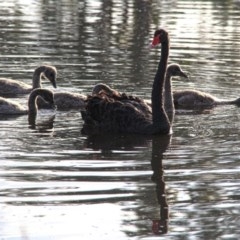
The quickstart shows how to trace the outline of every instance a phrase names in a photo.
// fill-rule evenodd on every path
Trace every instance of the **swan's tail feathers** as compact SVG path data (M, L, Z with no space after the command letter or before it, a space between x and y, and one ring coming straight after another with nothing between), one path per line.
M234 101L233 102L236 106L240 107L240 98L238 98Z

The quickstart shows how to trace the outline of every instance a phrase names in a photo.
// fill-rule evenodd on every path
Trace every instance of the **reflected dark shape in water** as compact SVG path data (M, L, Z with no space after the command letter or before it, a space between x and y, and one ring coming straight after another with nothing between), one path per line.
M102 152L110 152L113 150L133 150L137 147L139 146L143 147L148 145L151 138L149 136L145 136L137 134L95 134L97 135L92 135L87 137L85 141L85 146L86 148L90 148L94 150L102 150Z
M105 153L110 152L114 150L123 150L128 151L136 149L138 147L145 147L149 146L154 139L158 139L158 142L156 144L158 144L158 149L163 153L163 149L165 149L166 150L168 146L170 141L171 135L151 136L147 135L131 134L111 134L107 133L109 134L100 134L92 135L87 137L84 144L85 148L90 148L94 150L100 150ZM156 143L154 141L153 144L155 144Z
M182 108L175 108L175 115L195 115L204 114L208 114L212 113L212 112L214 108L207 108L209 109L199 107L199 108L194 109Z
M2 115L0 113L0 121L13 120L18 118L22 116L23 115L11 115L13 114L9 115L4 115L6 114Z
M165 190L165 186L163 164L162 159L163 161L164 154L170 145L172 135L153 136L133 135L116 135L96 135L86 138L86 147L91 148L97 150L102 150L102 154L107 153L117 149L126 150L131 150L139 146L146 146L152 142L151 166L153 173L151 179L156 185L156 196L158 201L159 207L159 219L152 219L152 231L155 235L159 235L166 234L168 231L169 213L169 209L167 201L167 196ZM138 227L141 228L141 226Z
M29 129L36 130L43 133L53 129L54 127L54 125L55 115L53 115L47 119L46 120L44 116L44 120L38 121L37 122L34 115L32 119L30 115L29 117L28 115L28 119ZM23 115L7 115L3 114L5 115L0 115L0 121L9 121L14 120L20 118L22 118Z
M159 219L156 219L152 220L152 229L153 233L157 235L164 234L168 232L169 210L165 189L165 183L163 173L164 175L163 164L162 162L164 153L168 148L170 144L170 140L171 140L170 136L164 136L160 138L158 136L154 136L152 140L152 155L151 164L153 172L152 179L152 181L156 183L156 193L159 205L159 210L160 212Z
M43 133L48 132L54 128L54 123L55 115L54 115L49 118L49 119L41 121L36 123L35 118L33 119L31 119L31 116L28 116L29 125L29 129L35 130L40 133Z

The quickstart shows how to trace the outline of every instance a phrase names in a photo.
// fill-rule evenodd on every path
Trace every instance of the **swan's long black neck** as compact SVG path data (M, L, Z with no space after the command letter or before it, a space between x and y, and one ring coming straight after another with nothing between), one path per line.
M164 90L165 88L164 97L164 107L169 119L170 123L173 123L173 120L175 112L174 102L173 98L172 87L172 83L171 81L172 77L171 72L170 74L167 70L165 81L165 85Z
M151 97L152 103L152 110L153 124L154 128L165 128L165 127L170 129L170 125L163 106L163 90L165 82L165 76L166 72L169 53L169 41L168 41L161 43L161 56L157 71L154 79L152 91L152 99Z

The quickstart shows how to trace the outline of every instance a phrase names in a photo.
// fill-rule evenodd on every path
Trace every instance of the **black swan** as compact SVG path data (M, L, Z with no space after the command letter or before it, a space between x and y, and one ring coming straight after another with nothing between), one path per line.
M0 78L0 95L6 96L7 95L11 95L26 94L30 93L33 89L37 88L41 88L41 82L42 76L50 81L54 88L56 88L56 83L57 71L55 67L48 65L44 65L35 69L33 76L32 82L32 86L23 82L16 80L9 79L5 78Z
M238 98L234 100L223 100L213 96L210 94L201 91L188 89L190 90L177 90L173 92L174 104L176 108L211 108L220 105L225 105L229 104L240 106L240 98Z
M47 89L42 89L38 88L33 90L32 91L29 96L28 101L28 109L27 109L17 102L10 99L8 99L0 97L0 114L3 115L21 115L28 114L35 118L36 117L38 108L37 107L36 100L38 96L42 97L45 101L49 102L52 106L53 108L54 104L54 97L53 92Z
M146 100L143 100L137 97L129 95L124 94L126 93L121 93L105 84L101 83L95 85L92 91L92 95L106 95L111 98L113 98L116 100L125 102L128 101L141 111L148 117L152 115L152 110L150 101ZM174 111L174 106L172 93L172 89L171 78L177 76L181 77L188 78L187 73L183 72L179 64L174 63L168 65L167 70L165 82L164 93L164 103L165 111L171 113L175 112Z
M86 110L81 112L84 123L82 130L82 134L90 134L102 132L128 133L151 134L169 134L171 131L171 126L163 105L163 91L169 53L169 39L168 32L163 29L160 29L155 32L152 47L160 43L161 43L161 55L160 60L153 84L151 102L152 100L152 113L151 117L146 117L144 113L127 101L126 103L109 98L106 95L88 96Z

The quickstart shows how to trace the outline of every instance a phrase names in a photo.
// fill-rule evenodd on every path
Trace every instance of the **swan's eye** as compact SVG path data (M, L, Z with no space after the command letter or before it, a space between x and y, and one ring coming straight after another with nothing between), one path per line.
M49 73L48 75L50 79L54 79L54 74L53 73Z

